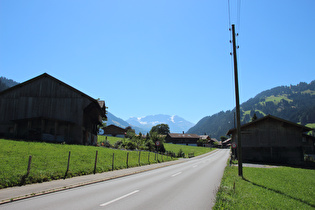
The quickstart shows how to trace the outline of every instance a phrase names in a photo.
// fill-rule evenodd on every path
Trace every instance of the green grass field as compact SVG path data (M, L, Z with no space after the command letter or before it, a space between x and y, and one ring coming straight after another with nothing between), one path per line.
M98 151L97 165L96 172L103 172L112 170L112 158L114 152L114 170L125 168L127 167L127 153L129 153L128 167L139 166L139 151L116 150L102 147L75 145L68 145L33 142L17 141L0 139L0 188L15 186L30 183L40 182L63 178L67 169L69 151L71 151L70 162L70 166L66 177L69 177L93 173L95 161L96 151ZM141 151L140 160L140 164L142 165L164 161L169 161L173 159L167 156L163 156L163 160L160 154L156 156L154 152ZM32 156L31 168L29 176L26 179L25 176L27 171L29 156Z
M125 168L127 167L127 153L129 153L128 163L128 167L134 167L139 165L139 151L132 151L113 149L102 147L76 145L58 144L35 142L16 141L3 139L0 139L0 188L10 187L24 184L42 182L51 180L64 178L67 168L69 151L71 151L69 170L66 177L70 177L94 173L94 167L96 154L96 150L98 153L96 173L104 172L112 170L112 161L114 152L114 170ZM193 153L197 156L211 151L210 148L195 147L169 144L165 144L166 150L177 153L181 148L184 153ZM157 155L153 152L141 151L140 156L140 165L143 165L165 161L170 161L176 159L167 156ZM29 156L32 156L30 173L26 178ZM108 137L108 140L113 144L122 138Z
M252 168L244 167L243 170L244 179L238 176L238 168L233 166L231 167L227 166L225 170L221 185L218 191L216 203L214 209L315 209L315 170L303 169L287 167L271 168Z

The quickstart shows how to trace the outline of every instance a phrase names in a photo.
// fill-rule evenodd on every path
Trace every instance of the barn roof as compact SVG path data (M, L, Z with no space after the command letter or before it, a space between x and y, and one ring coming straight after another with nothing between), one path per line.
M285 120L281 118L276 117L271 115L267 115L264 117L260 118L256 120L245 124L241 126L241 129L245 128L252 125L256 124L268 119L272 119L278 121L294 126L301 128L303 132L309 131L313 130L311 128L295 123L294 123L290 121ZM236 128L232 128L234 129L230 129L227 133L227 135L229 135L236 131Z
M168 135L172 138L195 138L193 139L198 138L199 140L200 136L196 134L188 134L174 133L169 133Z
M221 143L225 144L228 143L231 141L231 138L229 138L227 139Z
M87 98L93 102L94 103L98 104L103 111L103 117L106 117L105 112L104 112L106 107L105 106L105 101L99 101L91 97L75 88L50 75L46 73L44 73L40 75L24 82L16 85L10 88L4 90L0 92L0 96L1 95L7 92L13 91L16 89L20 88L37 80L39 80L46 77L47 78L49 78L71 90L78 93L79 94L83 97Z
M104 126L104 130L106 128L116 128L124 130L128 131L126 130L128 129L120 127L113 124L111 124L109 125L105 127Z
M210 138L209 135L200 135L199 137L202 139L206 139Z

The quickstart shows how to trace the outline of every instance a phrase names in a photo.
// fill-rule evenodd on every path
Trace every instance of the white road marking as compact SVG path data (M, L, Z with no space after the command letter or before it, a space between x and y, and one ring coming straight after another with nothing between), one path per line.
M179 172L177 173L172 175L172 177L174 177L182 173L183 172Z
M132 192L127 194L115 199L108 202L104 203L100 205L102 207L110 204L122 199L127 197L140 191L141 190L136 190Z

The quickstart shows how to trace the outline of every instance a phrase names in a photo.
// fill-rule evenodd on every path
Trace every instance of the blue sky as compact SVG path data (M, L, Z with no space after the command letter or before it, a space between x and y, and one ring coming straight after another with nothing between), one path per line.
M0 75L21 82L25 81L46 72L93 97L105 100L109 112L125 120L132 116L139 117L154 114L178 115L196 124L203 117L235 108L234 78L232 65L229 23L236 24L239 48L238 52L240 100L244 102L264 90L281 85L295 85L302 81L308 83L315 79L315 12L315 0L294 1L270 0L242 1L230 0L231 12L229 22L228 0L197 1L193 0L123 1L37 0L0 0Z

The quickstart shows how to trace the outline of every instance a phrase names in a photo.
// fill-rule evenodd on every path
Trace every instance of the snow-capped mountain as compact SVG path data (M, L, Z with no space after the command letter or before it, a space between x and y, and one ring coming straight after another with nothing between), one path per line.
M117 117L111 113L109 112L107 112L107 123L106 121L107 126L110 125L115 125L122 128L127 128L125 127L131 126L133 130L134 129L136 130L134 131L138 134L140 132L144 134L149 131L145 130L147 129L138 128L140 127L130 125L129 123L118 117Z
M151 115L143 117L132 117L125 121L134 126L136 126L142 128L145 130L150 131L152 127L158 124L168 124L170 128L170 132L173 133L180 133L185 132L194 125L194 124L176 115L171 116L169 115L157 114L159 115Z

